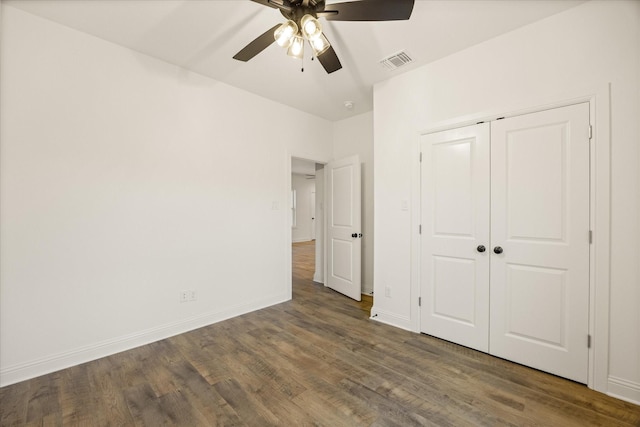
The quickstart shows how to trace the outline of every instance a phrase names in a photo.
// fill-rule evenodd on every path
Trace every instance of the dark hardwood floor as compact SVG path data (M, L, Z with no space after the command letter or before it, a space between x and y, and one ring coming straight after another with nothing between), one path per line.
M437 339L393 328L368 319L371 300L355 302L311 281L313 273L313 245L303 243L294 245L294 297L291 301L102 359L0 389L0 422L2 426L22 425L143 426L174 425L197 426L221 425L236 426L478 426L640 426L640 407L594 392L581 385Z

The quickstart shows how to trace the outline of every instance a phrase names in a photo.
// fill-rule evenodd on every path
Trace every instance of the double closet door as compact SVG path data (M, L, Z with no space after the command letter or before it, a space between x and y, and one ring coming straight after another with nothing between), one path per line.
M588 361L589 272L589 106L584 103L426 135L421 140L422 161L421 166L421 331L428 334L583 383L587 383Z

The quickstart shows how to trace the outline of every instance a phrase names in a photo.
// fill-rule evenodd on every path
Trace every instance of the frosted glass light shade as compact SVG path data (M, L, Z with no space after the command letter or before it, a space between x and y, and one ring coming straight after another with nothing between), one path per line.
M288 49L287 54L292 57L299 59L302 59L304 54L304 40L301 35L296 35L293 39Z
M303 35L309 40L314 39L322 35L322 29L321 25L318 20L311 15L307 14L308 15L304 15L300 22Z
M321 33L318 37L308 40L316 57L320 55L326 51L330 46L330 44L325 36Z
M298 32L298 28L295 22L291 20L288 20L275 30L274 35L275 40L278 45L282 47L286 48L290 47L294 37Z

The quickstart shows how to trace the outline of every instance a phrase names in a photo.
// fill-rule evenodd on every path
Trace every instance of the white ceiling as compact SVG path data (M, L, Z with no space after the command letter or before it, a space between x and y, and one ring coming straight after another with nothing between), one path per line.
M302 73L300 61L289 58L283 49L274 44L247 63L232 60L232 56L257 36L284 19L278 11L247 0L2 0L7 4L70 27L149 55L334 122L373 109L373 84L456 52L494 37L578 5L585 0L417 0L410 20L393 22L331 22L321 19L323 29L343 64L343 69L328 75L319 63L305 59ZM378 63L381 59L405 49L414 59L413 63L394 71L388 71ZM351 111L344 107L344 101L353 101L354 107Z

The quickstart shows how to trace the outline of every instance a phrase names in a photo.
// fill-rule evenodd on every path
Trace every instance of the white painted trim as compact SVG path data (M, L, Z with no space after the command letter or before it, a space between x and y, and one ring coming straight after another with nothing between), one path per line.
M640 383L629 381L619 378L613 376L609 376L608 381L608 395L640 406Z
M410 283L410 304L411 330L420 334L421 316L421 308L418 304L418 298L421 297L421 279L420 275L421 251L421 236L419 233L419 229L421 218L421 179L420 146L421 134L417 132L414 136L414 144L411 162L411 180L412 184L411 193L411 216L410 220L411 228L411 239L410 246L411 260Z
M367 295L372 296L373 294L373 285L370 283L368 283L362 282L362 295Z
M0 388L5 386L91 361L184 333L234 317L290 300L286 295L277 295L270 297L238 305L221 310L198 315L175 322L163 325L72 350L4 368L0 373Z
M610 287L611 269L610 265L611 237L611 116L611 84L608 84L593 91L591 102L591 123L594 127L591 148L592 168L591 173L591 222L593 233L593 243L591 252L591 263L590 322L589 329L593 343L589 356L589 387L600 392L608 392L609 362L610 302Z
M285 223L285 245L283 248L285 255L285 274L284 283L286 283L286 287L289 299L292 299L293 295L292 288L292 262L293 264L291 241L292 243L292 216L289 202L292 188L292 158L295 157L289 150L285 150L285 166L284 171L285 175L284 180L286 186L283 190L283 196L282 200L288 201L284 207L286 213L287 219Z
M412 322L410 318L402 316L398 316L397 314L373 308L372 309L370 319L392 326L400 328L405 330L412 331Z
M418 136L494 120L500 117L510 117L587 102L590 106L590 120L594 131L591 143L591 161L590 212L593 241L590 252L590 270L589 333L592 337L592 346L589 352L588 387L600 392L608 393L611 385L608 374L609 365L610 285L610 266L611 226L610 219L611 197L611 170L610 83L595 87L590 87L561 96L555 99L543 99L535 101L522 102L509 108L491 110L440 122L419 131ZM420 295L419 270L420 257L419 250L419 235L411 240L412 250L411 262L418 265L412 265L411 295ZM418 225L419 219L420 192L414 189L419 187L419 174L413 173L412 205L418 210L418 222L412 219L412 226ZM614 382L617 392L624 393L617 397L632 401L637 398L631 388L619 387L619 383ZM420 324L420 310L413 311L418 301L411 301L411 325ZM419 156L419 137L415 142L414 155ZM417 214L412 211L412 218Z
M418 130L420 136L431 133L454 129L500 118L512 117L547 110L568 106L593 100L597 96L607 96L609 92L609 84L607 83L597 87L586 87L581 90L576 90L554 97L547 97L522 101L513 104L502 108L496 108L438 122Z
M328 253L328 229L329 219L328 221L329 214L326 208L327 204L327 196L328 176L326 166L325 171L323 175L323 207L324 211L323 218L323 260L324 262L322 268L323 274L323 278L327 279L328 275L328 263L327 259ZM323 285L328 288L328 280L323 280Z

